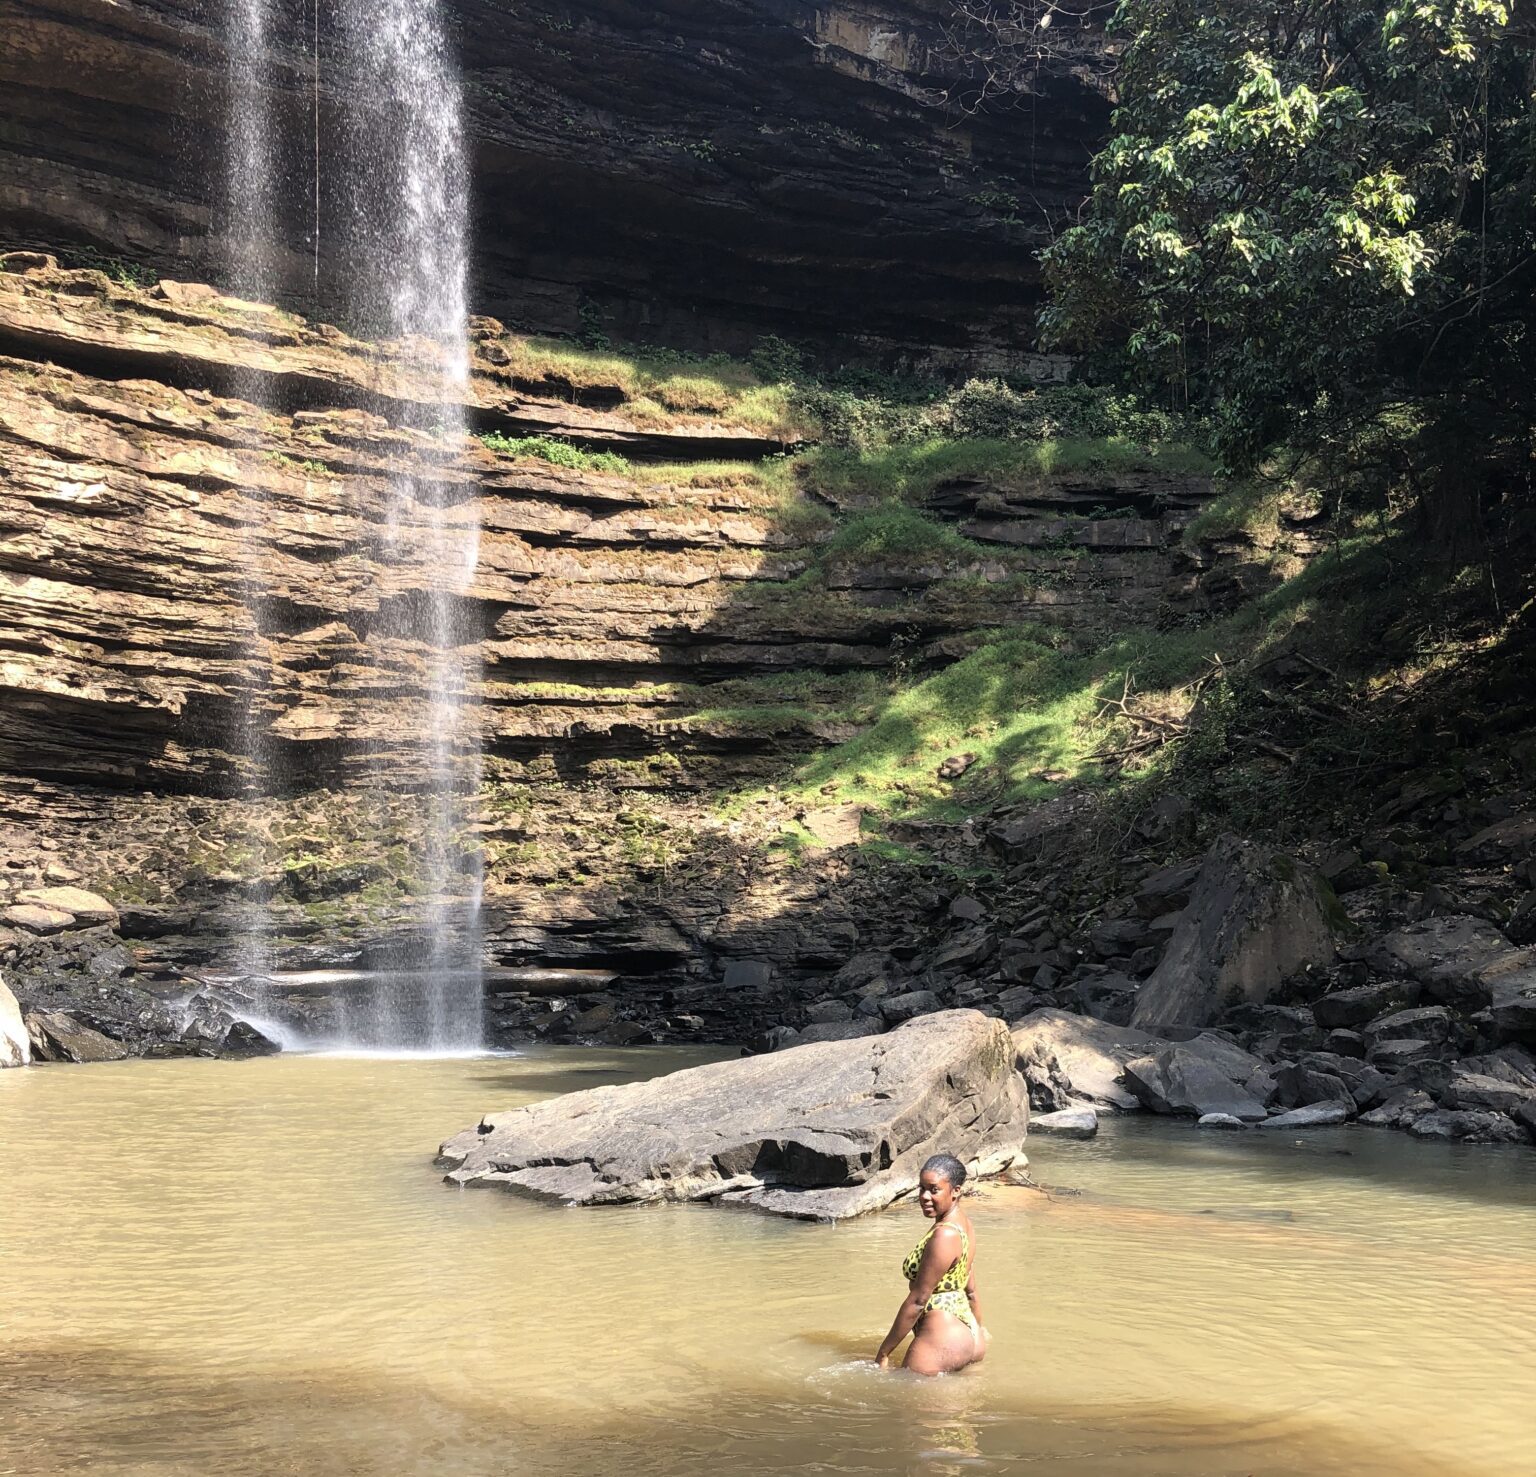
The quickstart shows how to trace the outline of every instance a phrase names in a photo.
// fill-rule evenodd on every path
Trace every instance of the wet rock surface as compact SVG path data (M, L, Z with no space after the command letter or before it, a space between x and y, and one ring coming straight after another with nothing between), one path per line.
M576 1206L668 1200L708 1200L802 1218L836 1220L878 1208L914 1189L921 1164L932 1152L949 1152L983 1172L999 1173L1021 1155L1029 1108L1006 1026L972 1011L950 1011L920 1017L872 1040L809 1045L767 1055L694 1068L638 1084L594 1089L488 1117L443 1145L438 1158L454 1184L496 1186Z

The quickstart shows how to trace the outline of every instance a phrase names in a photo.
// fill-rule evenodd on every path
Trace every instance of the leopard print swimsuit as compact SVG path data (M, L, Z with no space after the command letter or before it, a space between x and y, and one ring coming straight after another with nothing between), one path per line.
M975 1334L977 1325L965 1290L969 1280L970 1254L969 1242L964 1227L956 1224L962 1238L961 1254L939 1280L924 1307L924 1313L937 1310L950 1313ZM902 1271L909 1284L915 1280L925 1248L938 1228L937 1222L924 1236L903 1262Z

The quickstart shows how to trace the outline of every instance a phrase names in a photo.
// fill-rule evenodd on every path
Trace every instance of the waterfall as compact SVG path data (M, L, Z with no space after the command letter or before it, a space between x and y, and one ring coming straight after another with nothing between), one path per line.
M220 257L226 287L241 298L265 302L274 295L275 166L270 108L272 0L228 0L228 69ZM254 487L246 487L240 528L242 583L241 594L251 625L245 656L251 671L251 689L240 714L238 746L246 764L240 791L248 806L246 841L259 875L269 842L267 806L272 772L267 725L271 691L269 654L263 632L270 567L266 547L267 510ZM238 941L238 970L248 979L261 979L270 968L268 914L262 902L250 897L238 901L230 926ZM247 368L236 375L229 389L235 398L264 409L270 408L270 385L262 371ZM245 456L256 462L267 450L258 430L247 445Z
M480 779L479 738L470 699L478 674L478 628L467 619L480 539L474 486L462 470L468 373L467 310L467 169L460 84L440 0L340 0L329 10L326 101L337 113L334 146L313 153L326 178L313 189L327 204L328 275L339 287L349 328L385 345L379 403L411 443L394 461L380 505L362 508L360 550L378 571L377 612L358 614L373 668L393 686L400 742L365 749L365 772L382 814L398 815L401 796L410 796L410 836L381 835L381 851L403 840L415 857L425 947L399 950L372 988L349 988L342 1000L336 1037L323 1044L390 1049L465 1050L481 1043L480 862L472 831ZM272 151L259 105L231 126L230 171L267 172L268 184L245 192L238 222L256 264L268 250L272 232ZM231 98L243 98L245 76L261 91L268 0L230 0ZM256 757L262 740L252 731L249 752ZM320 67L318 32L313 32L315 69Z

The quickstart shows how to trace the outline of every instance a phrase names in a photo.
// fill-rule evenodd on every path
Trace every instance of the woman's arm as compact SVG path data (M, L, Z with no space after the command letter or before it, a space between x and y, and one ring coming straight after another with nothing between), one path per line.
M958 1232L955 1228L940 1225L928 1241L915 1279L875 1357L875 1365L884 1368L899 1345L911 1332L922 1315L926 1305L941 1277L959 1254Z

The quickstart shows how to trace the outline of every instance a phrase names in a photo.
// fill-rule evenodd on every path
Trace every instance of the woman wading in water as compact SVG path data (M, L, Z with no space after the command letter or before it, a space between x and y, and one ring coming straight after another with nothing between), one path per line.
M983 1359L990 1336L983 1327L974 1278L975 1236L969 1219L959 1208L959 1191L967 1176L964 1166L950 1155L936 1155L927 1160L920 1174L918 1201L924 1216L935 1223L902 1264L910 1289L876 1355L875 1364L884 1369L907 1333L914 1333L903 1366L916 1374L933 1375L954 1371Z

